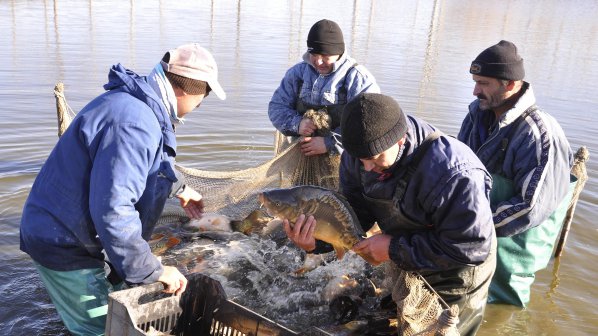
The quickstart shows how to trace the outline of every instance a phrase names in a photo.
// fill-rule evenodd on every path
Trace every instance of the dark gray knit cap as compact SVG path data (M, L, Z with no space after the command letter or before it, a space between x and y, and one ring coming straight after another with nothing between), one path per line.
M338 24L330 20L324 19L315 23L311 28L308 34L307 41L308 52L311 53L325 55L342 55L345 50L344 40L342 31Z
M368 158L376 155L388 149L398 142L406 133L408 128L406 117L399 105L393 98L382 94L372 93L361 93L350 101L344 108L341 120L342 143L345 150L352 156L358 158Z
M502 40L498 43L488 48L478 55L476 59L471 64L470 69L470 73L476 75L501 79L508 80L522 80L525 75L523 64L523 60L517 52L517 47L511 42Z

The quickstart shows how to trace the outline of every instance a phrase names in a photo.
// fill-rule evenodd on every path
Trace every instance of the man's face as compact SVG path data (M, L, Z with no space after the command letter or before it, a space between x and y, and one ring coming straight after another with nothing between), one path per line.
M375 156L367 158L361 158L360 160L364 167L365 171L372 171L380 174L391 167L396 161L399 153L400 147L404 142L403 137L399 142L394 144L393 146L381 153Z
M177 99L177 117L182 118L187 114L193 110L199 107L205 96L204 94L197 95L193 95L185 93L176 95Z
M492 110L504 104L508 96L507 88L501 80L495 78L476 75L471 75L475 83L473 94L475 96L479 99L479 105L482 110Z
M319 74L323 75L328 74L332 72L334 63L340 58L340 55L328 55L314 54L310 53L309 55L310 63L315 67Z

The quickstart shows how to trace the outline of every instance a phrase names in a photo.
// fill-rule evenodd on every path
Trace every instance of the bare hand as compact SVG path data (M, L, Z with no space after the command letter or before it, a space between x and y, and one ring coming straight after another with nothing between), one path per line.
M304 214L301 214L297 219L293 227L291 228L289 221L286 219L283 220L283 226L286 233L288 237L295 245L304 250L310 252L314 250L316 246L315 242L315 238L313 236L316 226L316 221L314 217L310 216L306 219Z
M353 246L352 250L366 260L366 261L375 266L380 264L386 261L390 260L389 251L389 247L392 236L385 234L377 234L358 243Z
M190 187L191 186L186 185L184 191L176 197L180 200L181 206L184 210L187 216L192 219L195 218L201 218L204 210L204 205L202 195Z
M317 128L316 127L312 120L308 118L304 118L306 119L302 119L299 125L298 133L303 136L309 136L315 132Z
M162 275L158 279L158 281L162 282L165 288L163 292L168 293L175 293L176 296L181 295L185 291L187 284L187 279L180 273L176 267L168 266L163 266L163 271Z
M304 155L308 156L312 156L326 153L327 149L325 145L324 137L306 137L301 140L301 150Z

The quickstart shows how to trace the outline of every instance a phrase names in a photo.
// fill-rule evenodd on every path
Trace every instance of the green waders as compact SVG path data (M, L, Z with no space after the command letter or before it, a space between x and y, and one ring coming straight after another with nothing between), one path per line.
M70 271L56 271L46 268L35 262L35 265L53 303L63 322L72 335L91 336L104 335L108 306L108 294L114 291L124 289L124 282L113 286L106 278L106 274L103 268L86 269Z
M535 272L546 267L551 258L555 242L560 232L577 179L572 175L568 194L561 202L556 210L541 224L528 230L510 237L498 237L497 260L496 270L490 286L488 299L488 303L505 303L525 307L530 299L530 290L535 277ZM493 174L493 186L490 197L492 205L509 199L515 194L513 185L511 181L499 175Z

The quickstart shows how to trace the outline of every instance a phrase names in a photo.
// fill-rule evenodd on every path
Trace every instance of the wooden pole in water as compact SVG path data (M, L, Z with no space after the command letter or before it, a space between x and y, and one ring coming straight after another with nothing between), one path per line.
M575 154L575 160L571 172L578 179L574 189L572 198L569 205L563 224L559 240L556 246L554 256L558 258L561 256L570 228L576 205L582 190L583 189L588 178L585 162L589 159L589 152L585 146L581 146Z
M57 112L58 130L58 137L60 137L66 130L70 122L70 118L68 114L67 109L64 93L64 85L62 82L58 82L54 88L54 92L56 103Z

